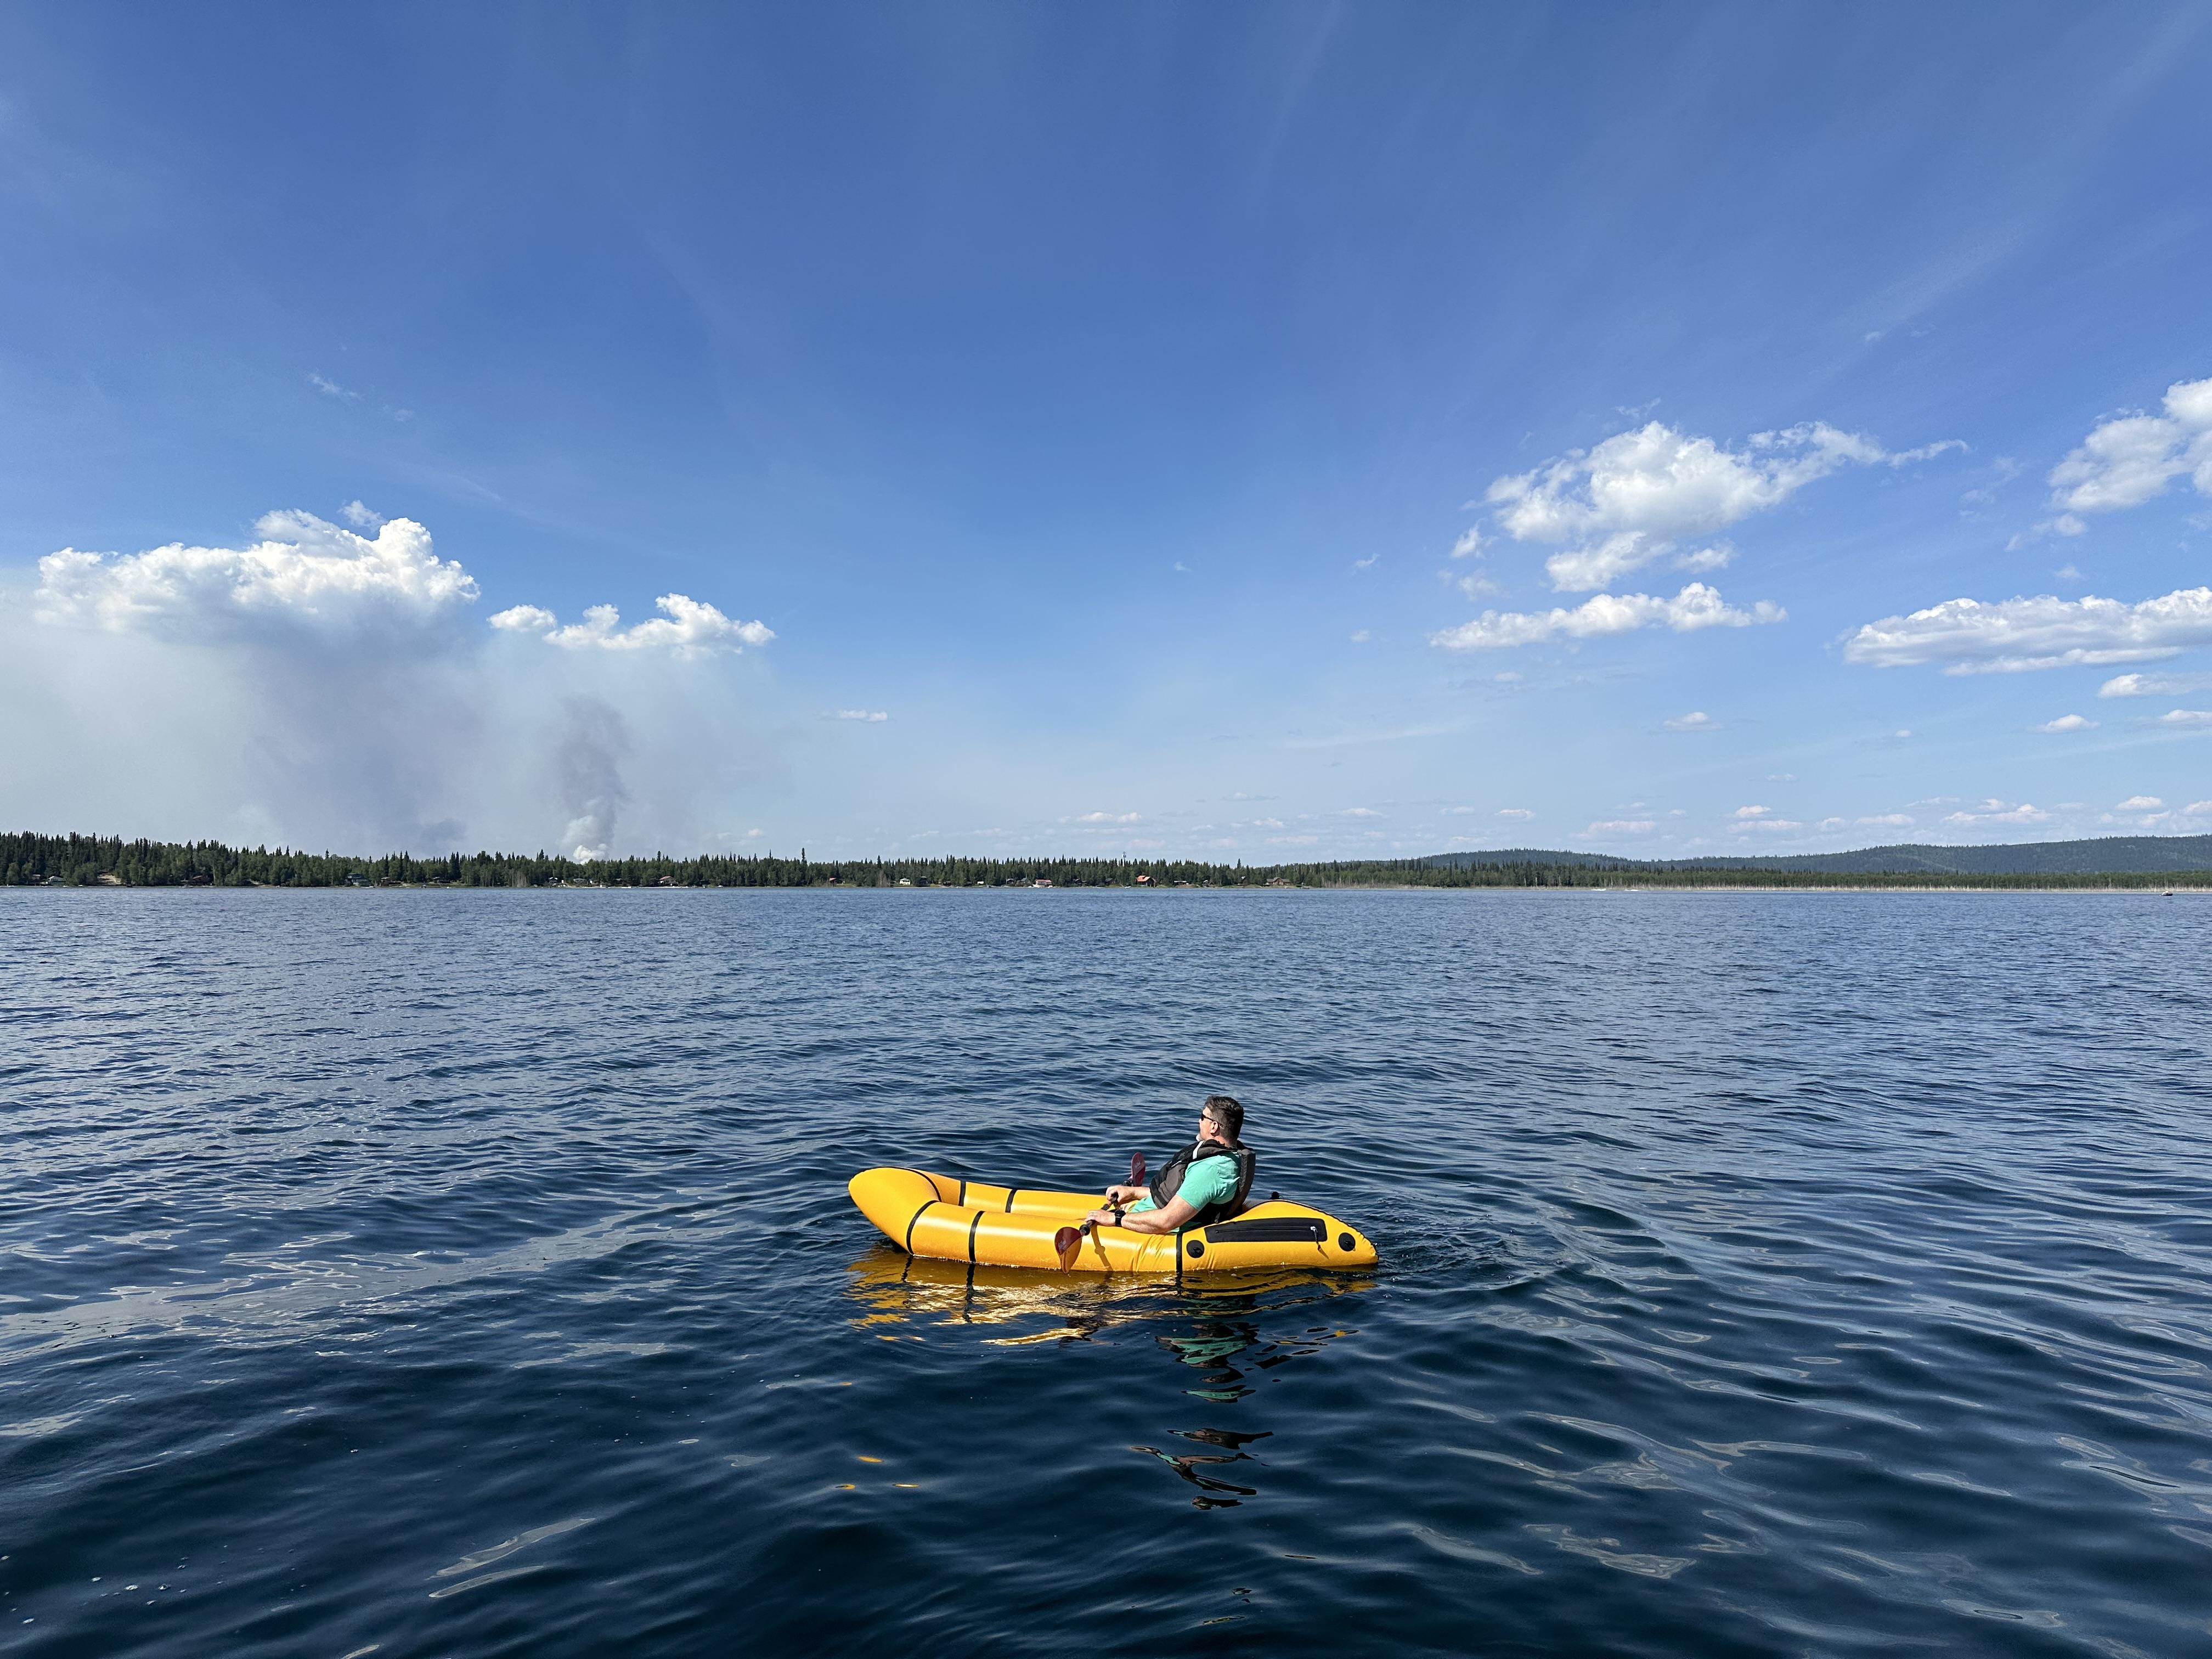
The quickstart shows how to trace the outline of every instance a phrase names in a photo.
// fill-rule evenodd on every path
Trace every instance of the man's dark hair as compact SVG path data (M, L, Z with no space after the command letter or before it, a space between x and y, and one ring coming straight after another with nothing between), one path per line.
M1203 1103L1202 1110L1214 1116L1232 1143L1240 1141L1244 1109L1236 1099L1226 1095L1216 1094L1208 1097Z

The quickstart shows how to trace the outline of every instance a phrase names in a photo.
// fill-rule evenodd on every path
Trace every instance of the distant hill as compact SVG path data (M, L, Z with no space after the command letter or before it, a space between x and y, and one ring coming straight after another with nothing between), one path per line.
M1460 868L1505 864L1571 865L1622 869L1732 869L1858 874L2025 875L2156 872L2212 870L2212 835L2187 836L2119 836L2033 843L1966 846L1896 844L1832 854L1751 856L1714 855L1678 860L1634 860L1607 854L1535 849L1463 852L1432 855L1419 861L1434 868Z

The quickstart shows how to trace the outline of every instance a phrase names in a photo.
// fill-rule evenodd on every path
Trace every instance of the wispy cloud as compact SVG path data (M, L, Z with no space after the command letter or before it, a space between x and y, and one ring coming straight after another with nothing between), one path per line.
M341 385L318 373L311 372L307 377L308 383L323 394L342 401L359 402L362 394Z
M1731 816L1730 830L1739 832L1788 832L1800 830L1805 827L1802 823L1777 816L1772 809L1764 805L1747 805L1736 808Z
M2094 729L2099 723L2077 714L2068 714L2036 726L2030 729L2039 732L2057 734L2079 732Z
M867 723L884 723L890 718L886 711L872 711L858 708L848 708L826 711L821 715L823 719Z
M2212 673L2158 674L2126 673L2107 680L2099 689L2100 698L2186 695L2197 690L2212 689Z
M2052 814L2029 803L2009 804L1999 799L1991 799L1984 801L1973 809L1955 811L1946 816L1942 822L1959 828L1973 828L1999 824L2038 824L2048 822Z
M1664 720L1662 723L1666 730L1675 732L1692 732L1717 729L1718 723L1705 711L1693 711L1679 717Z
M1652 626L1663 626L1678 632L1778 623L1787 619L1782 608L1762 599L1747 611L1728 606L1717 591L1702 583L1691 583L1671 599L1638 594L1600 594L1577 606L1532 613L1488 611L1473 621L1431 635L1431 644L1455 650L1507 648L1544 642L1562 635L1580 638L1613 635Z

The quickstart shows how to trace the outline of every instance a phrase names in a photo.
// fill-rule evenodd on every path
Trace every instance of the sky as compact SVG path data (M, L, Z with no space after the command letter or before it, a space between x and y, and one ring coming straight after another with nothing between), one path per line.
M1256 862L1540 846L1655 857L2212 831L2212 21L2203 6L1194 4L191 7L32 2L0 10L0 825L345 850L1177 855Z

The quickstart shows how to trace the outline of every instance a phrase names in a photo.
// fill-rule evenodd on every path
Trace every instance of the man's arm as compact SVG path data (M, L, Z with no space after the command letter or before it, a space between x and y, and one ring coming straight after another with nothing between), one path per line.
M1152 1234L1171 1233L1186 1225L1197 1212L1196 1207L1179 1194L1164 1206L1152 1211L1127 1213L1118 1224L1128 1231ZM1087 1218L1095 1223L1115 1225L1115 1217L1112 1210L1092 1211Z

